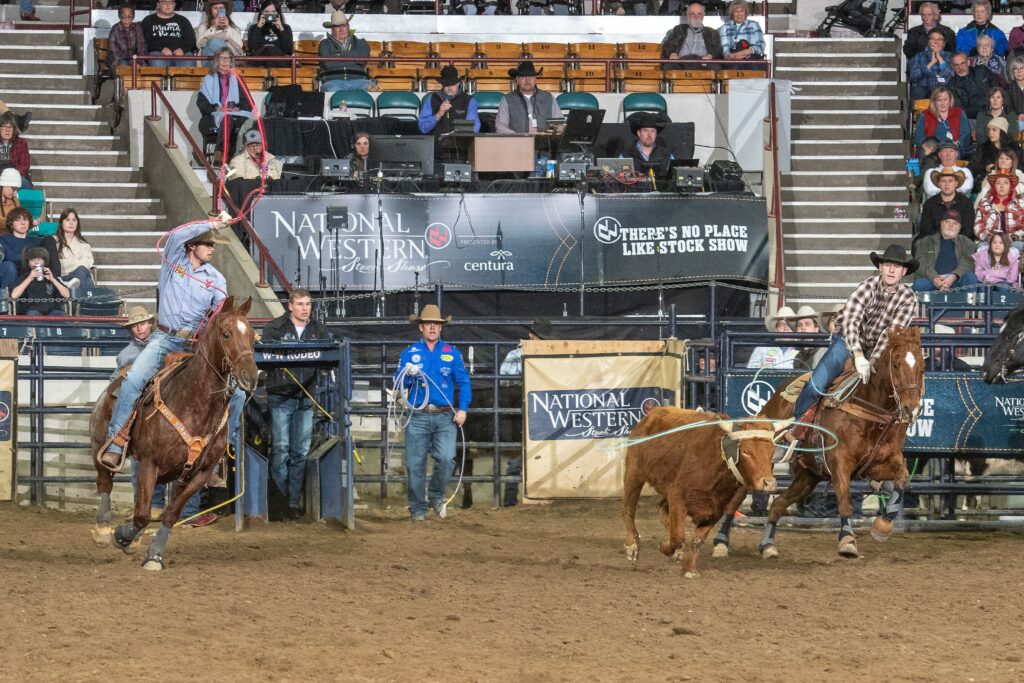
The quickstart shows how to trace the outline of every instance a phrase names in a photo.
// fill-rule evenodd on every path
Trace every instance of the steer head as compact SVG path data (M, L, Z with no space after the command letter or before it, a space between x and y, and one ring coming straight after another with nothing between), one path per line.
M774 436L776 431L785 427L787 422L769 423L765 421L756 421L719 425L724 433L722 448L727 466L739 482L749 490L772 492L776 490L776 481L773 474L773 458L775 450Z

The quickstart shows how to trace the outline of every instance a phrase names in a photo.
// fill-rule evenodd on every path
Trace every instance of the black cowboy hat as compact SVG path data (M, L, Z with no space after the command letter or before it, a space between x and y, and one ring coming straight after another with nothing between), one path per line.
M461 82L461 78L456 67L452 65L446 65L441 69L439 77L434 77L443 87L455 85Z
M527 327L528 331L535 335L538 339L545 340L553 338L553 332L551 322L545 318L539 318L534 320L533 324Z
M907 269L906 275L912 275L918 268L919 264L918 260L908 255L904 247L896 244L890 244L881 255L874 252L870 252L870 260L876 268L880 268L880 263L885 262L889 262L904 265Z
M648 112L636 112L627 118L632 134L637 135L638 131L643 128L654 128L660 133L670 122L665 115Z
M537 71L532 61L527 60L522 62L516 67L508 71L510 77L515 78L521 76L540 76L543 72L543 68Z

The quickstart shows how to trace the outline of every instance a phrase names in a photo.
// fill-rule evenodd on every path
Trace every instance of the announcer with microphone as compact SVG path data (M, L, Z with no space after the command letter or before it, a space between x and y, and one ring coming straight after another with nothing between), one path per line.
M455 119L472 120L474 132L479 132L481 126L475 98L462 91L460 78L456 67L447 64L441 71L437 79L442 87L440 91L432 93L429 97L425 98L418 118L418 125L421 133L439 136L453 131Z
M408 391L408 405L414 408L405 430L405 461L408 478L407 493L412 522L425 522L428 509L433 509L440 519L446 518L446 491L454 468L457 428L464 424L471 399L470 379L459 350L441 339L442 324L451 322L451 316L442 319L438 306L432 304L424 307L420 314L409 316L410 322L416 323L423 337L402 352L394 379L397 390ZM427 452L435 462L428 489L426 485ZM455 396L457 386L458 392L457 403Z

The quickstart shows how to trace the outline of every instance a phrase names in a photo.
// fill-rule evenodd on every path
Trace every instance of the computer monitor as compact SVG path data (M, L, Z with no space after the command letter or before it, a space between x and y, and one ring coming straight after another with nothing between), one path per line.
M375 135L371 137L368 170L372 176L376 169L380 169L386 177L404 176L413 177L434 176L434 144L435 140L433 136L383 135Z
M576 109L569 111L564 132L562 138L564 142L582 146L588 146L594 143L600 130L606 112L602 109Z

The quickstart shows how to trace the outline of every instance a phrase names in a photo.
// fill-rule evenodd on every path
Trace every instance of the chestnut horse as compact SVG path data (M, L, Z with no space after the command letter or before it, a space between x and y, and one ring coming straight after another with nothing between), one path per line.
M253 353L254 330L247 320L252 298L236 308L232 297L228 297L219 312L209 321L193 354L160 382L159 391L161 400L194 439L208 437L208 441L185 475L189 452L185 438L157 408L151 382L144 391L138 405L138 415L131 427L127 454L139 461L133 520L120 525L112 535L110 495L114 473L97 463L97 486L100 499L94 539L98 545L109 545L111 538L127 553L134 551L150 521L151 499L155 485L185 478L177 487L173 501L169 500L161 518L162 527L149 548L143 567L155 570L163 569L163 552L171 530L188 499L206 485L227 444L226 417L229 403L236 386L246 391L255 390L258 372ZM92 451L97 454L106 442L107 426L114 406L116 391L122 380L118 378L113 381L96 401L90 421Z
M850 494L850 481L856 477L883 483L888 499L885 511L873 521L871 536L879 541L888 540L895 520L902 506L903 492L909 477L902 450L908 426L915 420L924 389L924 365L921 352L919 328L889 328L887 348L875 362L870 381L857 387L852 396L836 407L824 399L815 422L838 436L837 447L825 452L826 471L816 464L813 452L799 452L791 461L793 479L789 487L775 499L770 509L760 549L763 559L778 557L774 536L777 522L791 505L807 496L821 480L829 479L836 493L841 521L838 551L844 557L859 557L851 520L853 510ZM729 535L736 510L744 498L741 494L725 512L721 529L714 541L713 557L728 556ZM781 390L776 392L759 413L760 418L782 419L792 417L793 406ZM828 446L833 439L812 429L802 447Z

